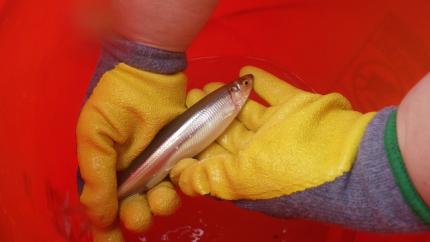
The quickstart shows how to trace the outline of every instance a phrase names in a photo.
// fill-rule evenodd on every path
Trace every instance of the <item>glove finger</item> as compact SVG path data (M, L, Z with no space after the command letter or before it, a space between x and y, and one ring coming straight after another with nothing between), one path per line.
M171 169L170 174L170 180L174 183L172 184L178 185L180 176L183 171L187 168L196 163L200 160L206 159L211 157L220 155L225 154L230 154L230 152L222 147L222 146L214 142L207 149L200 153L197 157L197 159L191 158L187 158L180 161Z
M180 200L178 195L174 187L170 181L164 181L159 184L147 192L148 202L152 212L154 215L167 216L173 214L178 208L180 204Z
M231 153L216 142L214 142L207 148L199 154L198 154L196 158L199 160L201 160L209 158L213 156L220 155L220 154Z
M223 83L215 82L207 84L203 89L193 89L188 92L186 100L186 104L187 108L189 108L193 105L199 101L208 94L213 91L224 85Z
M109 137L115 137L118 135L114 131L104 128L109 126L104 118L99 113L94 111L87 103L82 110L77 127L77 148L80 172L81 176L85 183L80 198L81 203L86 207L87 214L92 224L100 228L104 228L110 226L115 220L117 216L118 203L117 198L116 169L116 160L117 154L113 147L113 140Z
M185 103L187 107L188 108L189 108L206 96L206 95L219 88L223 85L223 83L217 82L213 82L208 84L202 89L193 89L188 92L187 98Z
M203 90L206 94L206 95L216 90L225 85L224 83L218 82L213 82L206 84L203 89Z
M123 242L125 241L122 235L121 231L119 227L115 225L114 227L110 227L102 229L96 227L92 227L92 230L93 242Z
M183 170L184 171L180 174L179 183L178 183L180 188L186 195L191 196L206 195L210 193L209 179L204 171L203 167L198 162L193 164L189 167Z
M223 147L225 149L234 154L235 154L245 146L249 141L253 135L254 133L246 128L242 123L236 120L234 120L226 130L217 139L217 143Z
M188 109L200 100L205 96L205 93L200 89L193 89L189 91L186 98L186 105Z
M185 169L198 162L199 161L193 158L187 158L179 161L171 170L169 175L170 177L170 179L173 183L174 184L178 185L179 179L181 174Z
M271 105L278 105L284 102L289 98L299 93L303 93L305 92L293 86L271 74L263 70L256 67L250 66L244 66L240 71L241 76L248 74L252 74L254 77L254 89L257 94Z
M243 107L237 118L239 120L245 125L247 129L254 131L258 130L265 122L266 118L265 114L268 108L252 100L248 100L244 106Z
M135 194L126 198L121 202L119 215L120 219L124 226L124 227L133 232L140 233L146 231L150 227L151 223L152 216L150 208L147 200L145 194Z
M232 155L226 154L215 156L195 163L184 170L180 176L179 183L180 189L186 194L190 196L205 195L209 194L218 198L231 200L236 198L237 196L234 190L231 182L233 181L235 176L234 173L236 169L234 160Z

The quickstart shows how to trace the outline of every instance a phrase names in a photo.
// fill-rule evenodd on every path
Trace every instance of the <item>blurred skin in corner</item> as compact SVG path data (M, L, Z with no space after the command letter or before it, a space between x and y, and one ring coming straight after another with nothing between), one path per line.
M145 0L94 0L90 1L80 0L76 0L77 19L85 32L99 39L114 33L135 42L162 49L177 52L184 52L207 21L210 15L217 4L218 0L167 0L163 1Z
M397 121L398 142L404 159L405 165L415 187L426 203L430 206L430 181L427 177L430 170L430 150L429 152L430 136L430 74L428 74L416 84L403 99L399 106Z

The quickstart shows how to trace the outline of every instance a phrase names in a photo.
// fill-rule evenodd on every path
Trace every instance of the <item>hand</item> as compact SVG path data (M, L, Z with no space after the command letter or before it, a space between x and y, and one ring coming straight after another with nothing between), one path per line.
M268 73L255 67L246 67L241 70L240 75L251 74L255 76L254 91L271 105L266 107L256 102L249 100L235 122L226 131L215 143L195 159L185 159L179 162L172 170L170 175L172 180L176 182L184 193L192 196L209 194L218 198L231 200L244 199L267 199L289 194L318 186L333 180L337 177L350 170L358 149L359 144L367 125L373 117L374 113L363 114L352 110L349 102L342 96L336 93L325 95L309 93L296 88ZM195 90L189 93L187 100L188 107L214 88L214 85L209 85L203 91Z
M139 70L122 63L103 75L93 92L83 107L77 125L77 144L79 164L81 175L85 183L80 199L93 226L94 241L124 241L116 222L119 207L119 217L127 229L140 233L149 227L151 220L151 213L158 215L168 215L174 212L179 204L179 199L172 185L168 182L163 182L152 189L146 194L136 194L125 199L118 205L116 172L126 168L145 148L161 128L180 113L184 111L186 78L184 74L162 75Z
M218 0L166 0L162 1L146 0L130 0L126 1L114 0L112 3L113 21L115 31L130 40L146 45L169 51L182 52L189 46L194 38L207 21Z
M428 74L423 78L409 91L400 104L399 107L397 119L397 130L399 146L409 175L415 187L426 203L430 208L430 185L428 177L428 173L430 170L430 153L428 149L428 145L430 141L430 126L428 121L430 118L430 110L427 105L430 101L430 74Z

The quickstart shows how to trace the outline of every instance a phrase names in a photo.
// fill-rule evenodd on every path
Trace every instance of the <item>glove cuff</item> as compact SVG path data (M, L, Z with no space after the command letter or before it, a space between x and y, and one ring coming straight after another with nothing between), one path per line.
M159 74L173 74L182 71L186 68L186 57L185 53L168 51L155 48L136 43L119 37L113 37L103 42L100 57L94 74L87 89L86 98L90 96L93 90L104 73L115 68L116 64L123 63L135 68Z
M391 169L396 182L403 197L414 213L426 224L430 225L430 209L423 200L418 193L415 188L411 180L405 167L403 159L399 147L397 138L396 117L397 112L395 111L390 114L387 123L384 133L384 146Z
M135 68L159 74L173 74L184 70L186 66L186 57L184 52L174 52L155 48L136 43L122 38L117 37L106 40L102 45L105 54L111 55L117 62L126 64Z

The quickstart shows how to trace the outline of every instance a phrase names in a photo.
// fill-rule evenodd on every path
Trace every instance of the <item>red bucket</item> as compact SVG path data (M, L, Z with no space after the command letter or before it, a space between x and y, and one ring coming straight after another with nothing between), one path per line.
M292 83L305 89L321 93L337 91L347 96L359 111L377 110L388 105L398 104L407 91L430 69L430 21L427 17L430 1L360 0L265 1L249 0L223 0L188 52L189 64L187 71L190 87L200 87L210 81L227 81L237 76L240 67L249 64L257 65L287 79L290 71L300 78ZM29 241L88 241L88 225L79 206L76 188L76 154L75 125L88 83L96 64L99 46L88 44L70 21L72 4L67 1L11 1L0 1L0 138L0 175L0 241L14 242ZM222 202L207 198L188 198L183 196L183 205L175 215L164 218L156 217L151 229L143 235L126 234L127 241L219 241L226 242L247 241L344 242L363 241L430 242L430 234L380 235L353 231L317 222L277 219L239 209L229 202Z

